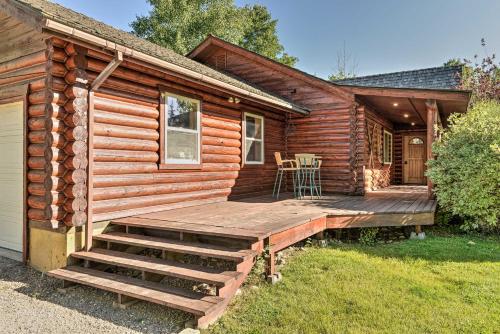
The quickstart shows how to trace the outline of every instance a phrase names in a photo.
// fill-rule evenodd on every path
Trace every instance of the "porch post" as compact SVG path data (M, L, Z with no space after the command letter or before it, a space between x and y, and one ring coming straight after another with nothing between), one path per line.
M426 143L427 141L427 161L432 160L434 157L432 150L432 145L436 136L435 135L435 130L436 120L438 113L438 109L437 105L436 100L426 100L427 120L426 119L427 126L427 138ZM427 177L428 196L430 199L433 198L433 185L429 177Z

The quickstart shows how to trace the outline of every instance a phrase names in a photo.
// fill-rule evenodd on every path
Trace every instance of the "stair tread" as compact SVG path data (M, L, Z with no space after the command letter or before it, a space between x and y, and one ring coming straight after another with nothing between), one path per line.
M83 251L72 253L71 256L76 258L125 267L138 270L174 277L193 280L215 285L221 287L230 284L242 274L235 271L229 271L219 270L198 265L186 264L174 261L170 261L151 257L104 249L94 248L89 252Z
M266 233L262 231L257 231L255 228L251 229L223 226L216 226L190 222L176 221L170 220L163 215L169 215L169 212L157 212L138 216L115 219L111 221L112 224L119 225L146 228L171 231L205 235L210 235L230 238L250 240L255 241L260 240L264 237Z
M199 316L203 316L215 311L219 308L219 304L223 306L224 298L206 295L166 286L164 284L142 280L134 278L76 266L69 266L63 269L58 269L48 272L48 275L57 278L120 294L177 309L194 314Z
M214 245L191 242L165 239L156 237L118 232L111 232L94 236L93 239L103 241L125 244L142 247L189 254L210 257L238 262L242 262L257 255L256 251L248 249L238 250Z

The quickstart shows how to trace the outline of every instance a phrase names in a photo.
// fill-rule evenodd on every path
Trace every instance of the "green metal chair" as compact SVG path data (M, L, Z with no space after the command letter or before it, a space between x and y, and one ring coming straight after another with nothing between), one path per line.
M295 156L298 162L299 171L298 176L298 183L297 190L300 199L306 196L308 189L312 199L316 194L320 199L322 195L321 180L321 173L320 175L322 161L319 159L322 158L313 154L296 154ZM315 180L317 176L318 180Z

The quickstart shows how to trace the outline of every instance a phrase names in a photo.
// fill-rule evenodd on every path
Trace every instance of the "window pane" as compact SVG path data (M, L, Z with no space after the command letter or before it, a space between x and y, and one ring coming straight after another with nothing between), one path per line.
M181 132L173 130L167 130L167 160L171 159L188 160L188 162L198 162L198 134L194 133L189 133Z
M262 151L262 142L259 142L251 140L246 140L245 150L246 158L246 162L263 162Z
M410 144L419 145L423 144L423 140L421 138L415 137L416 138L412 138L410 142Z
M262 119L258 118L256 118L247 115L246 118L246 137L253 138L262 139Z
M168 112L168 126L172 127L176 127L194 130L197 130L198 102L196 101L180 98L182 97L167 96L167 103L166 108Z
M388 133L384 133L384 162L392 162L392 157L391 153L392 149L392 135Z

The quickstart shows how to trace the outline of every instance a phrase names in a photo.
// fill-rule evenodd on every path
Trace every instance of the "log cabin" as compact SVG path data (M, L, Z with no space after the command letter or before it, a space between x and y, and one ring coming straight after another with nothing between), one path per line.
M457 66L394 73L329 82L264 57L210 35L186 57L46 0L0 0L0 185L0 247L20 252L26 264L61 279L65 285L77 283L114 292L122 306L141 299L192 313L197 326L204 327L218 318L249 272L257 256L268 250L268 276L275 279L274 254L287 246L329 229L376 226L432 225L436 203L432 198L432 184L425 176L425 161L433 158L431 146L436 137L436 126L445 126L451 112L465 112L471 93L457 89ZM300 201L290 198L279 201L270 198L276 175L275 151L291 159L297 153L321 154L323 198ZM164 283L166 277L214 286L214 294L186 291ZM212 259L231 264L221 269L205 259ZM123 276L115 268L125 268L134 274Z

